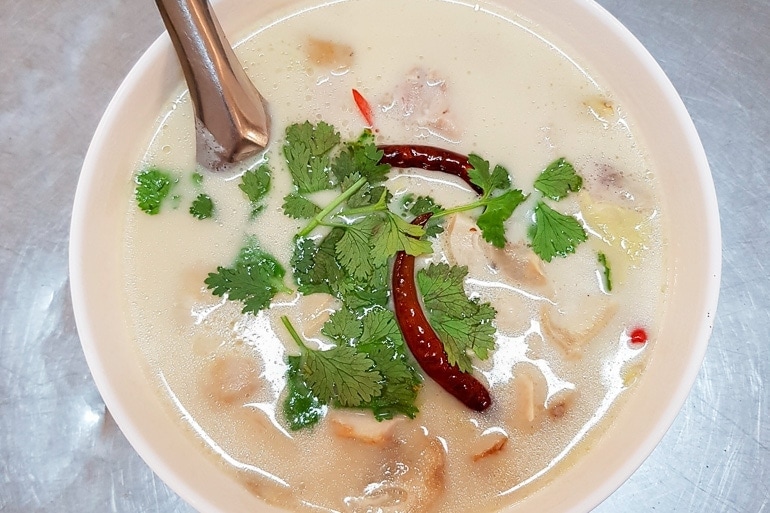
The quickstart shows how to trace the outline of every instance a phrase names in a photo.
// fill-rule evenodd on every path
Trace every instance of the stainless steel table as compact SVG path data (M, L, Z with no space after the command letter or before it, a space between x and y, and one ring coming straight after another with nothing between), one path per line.
M79 170L89 142L107 102L136 59L163 30L152 0L0 0L0 269L0 479L0 512L189 512L193 510L160 482L129 446L107 412L90 377L79 344L70 304L67 265L69 216ZM705 363L686 405L660 446L631 479L596 510L602 512L770 512L770 328L769 209L770 189L770 0L599 0L635 33L662 65L682 95L700 133L713 170L721 210L724 245L724 269L720 305Z

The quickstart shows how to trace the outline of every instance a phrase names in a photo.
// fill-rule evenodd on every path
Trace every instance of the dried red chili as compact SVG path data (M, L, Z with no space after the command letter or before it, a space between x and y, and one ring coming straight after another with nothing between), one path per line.
M377 147L384 153L379 163L387 164L400 168L416 168L425 170L442 172L454 175L462 179L475 191L480 194L483 192L481 188L471 182L468 172L472 167L467 156L440 148L424 145L381 145Z
M415 271L415 257L401 251L397 253L393 269L392 288L396 318L405 340L411 352L425 373L451 394L468 407L477 411L487 410L492 402L490 393L482 383L472 375L462 371L455 365L450 365L443 344L429 323L419 301L414 275ZM433 214L425 213L412 220L412 224L423 226Z

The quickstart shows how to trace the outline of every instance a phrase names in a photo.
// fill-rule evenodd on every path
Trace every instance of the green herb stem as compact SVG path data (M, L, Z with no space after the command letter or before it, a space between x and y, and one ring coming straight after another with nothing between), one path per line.
M299 231L297 235L300 237L307 236L314 229L321 224L326 217L340 205L356 193L367 181L366 177L362 177L330 203L315 216L311 220L303 229Z
M485 206L487 202L485 197L474 202L447 209L440 210L433 215L433 219L435 219L447 216L453 214L466 211Z
M294 327L291 323L287 316L281 316L281 320L284 325L291 336L300 348L301 350L306 351L308 350L307 346L305 345L300 336Z

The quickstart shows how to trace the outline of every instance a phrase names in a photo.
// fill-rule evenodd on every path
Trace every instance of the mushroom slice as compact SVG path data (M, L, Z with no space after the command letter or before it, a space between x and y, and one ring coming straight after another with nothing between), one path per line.
M436 437L426 439L424 444L402 443L395 449L396 457L383 466L383 480L367 485L362 496L356 497L349 497L345 499L351 513L415 513L429 511L444 492L446 456L443 446Z
M373 418L371 414L360 412L331 409L327 416L332 433L337 437L351 439L365 444L374 445L384 445L392 440L395 427L404 420L401 418L396 418L388 420L379 421Z
M474 442L472 460L476 462L483 459L500 452L506 445L509 438L506 432L500 428L489 428L482 433L478 440Z
M552 309L544 305L541 309L541 326L544 337L557 343L567 357L576 358L580 356L583 348L605 328L618 311L618 305L614 302L610 302L594 314L591 320L591 324L581 330L577 331L570 330L556 324L552 317Z
M574 389L565 389L558 392L548 399L546 406L546 410L551 419L556 420L562 419L573 407L579 393Z
M513 393L513 424L516 428L524 433L531 434L540 428L544 419L544 412L548 386L545 378L538 368L530 364L519 364L514 370L514 377L512 381Z

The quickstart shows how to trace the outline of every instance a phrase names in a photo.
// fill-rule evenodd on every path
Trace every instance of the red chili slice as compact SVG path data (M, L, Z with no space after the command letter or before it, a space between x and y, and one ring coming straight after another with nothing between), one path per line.
M647 332L644 328L638 327L631 331L630 336L630 341L631 345L639 347L639 346L643 346L647 342L648 338Z
M477 411L484 411L492 405L490 393L482 383L472 375L462 371L455 365L450 365L443 344L429 323L419 301L414 275L415 271L415 257L400 251L396 256L393 270L392 287L396 318L409 349L423 370L444 389L470 408ZM414 219L411 224L424 226L432 214L427 212Z
M357 107L362 116L369 127L373 127L374 123L374 118L372 109L369 103L356 89L352 89L352 94Z
M462 179L476 192L480 194L483 192L481 188L471 182L468 172L472 167L467 156L440 148L424 145L381 145L377 148L384 152L381 163L400 168L415 168L432 171L438 171L454 175Z

